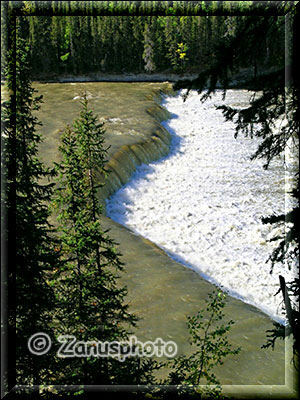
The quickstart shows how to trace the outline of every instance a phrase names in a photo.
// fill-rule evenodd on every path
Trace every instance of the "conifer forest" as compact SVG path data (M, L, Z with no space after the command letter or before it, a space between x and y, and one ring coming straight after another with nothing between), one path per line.
M38 15L47 2L39 1L30 6L36 15L22 20L22 33L30 46L30 57L33 74L59 73L66 72L75 74L95 71L110 72L134 72L181 71L205 69L215 61L216 49L221 38L233 36L237 28L247 17L226 16L221 13L234 14L235 8L230 2L214 2L210 5L204 5L199 2L174 2L174 6L168 9L165 2L127 2L95 2L91 1L75 2L63 1L51 2L50 15L41 17ZM284 46L284 16L280 16L271 37L263 37L256 57L258 63L269 66L285 62L277 57L282 57ZM196 15L206 7L213 14L217 9L220 15L207 17ZM240 2L244 14L251 12L251 2ZM107 3L106 15L92 16L99 10L105 9L104 5L100 7L100 3ZM160 10L170 13L168 16L158 15ZM129 15L118 15L125 9ZM136 13L141 15L130 15Z
M1 6L1 141L2 345L1 397L6 398L110 398L115 395L123 399L187 399L264 398L268 386L268 398L298 398L299 316L299 173L298 169L299 131L299 1L2 1Z

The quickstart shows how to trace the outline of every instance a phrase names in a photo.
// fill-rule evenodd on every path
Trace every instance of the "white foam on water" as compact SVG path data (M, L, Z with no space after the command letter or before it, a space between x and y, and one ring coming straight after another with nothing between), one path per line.
M278 242L267 241L277 233L271 225L262 225L261 217L285 212L287 207L285 191L286 177L285 165L283 158L276 159L267 170L263 169L264 160L250 160L258 145L258 140L242 137L234 138L235 127L232 122L225 122L222 111L214 109L216 104L223 104L221 90L214 95L204 103L200 102L197 92L192 92L184 103L180 95L165 98L163 104L172 114L172 118L162 124L172 135L171 149L169 155L155 162L139 166L129 182L115 193L107 202L107 213L109 217L152 241L162 248L174 259L193 269L215 284L220 285L232 295L257 307L278 321L284 322L281 305L282 295L274 296L279 287L278 274L283 275L289 281L295 275L281 266L276 266L270 275L270 264L265 263ZM241 90L228 90L225 104L243 107L247 106L250 98L249 92Z

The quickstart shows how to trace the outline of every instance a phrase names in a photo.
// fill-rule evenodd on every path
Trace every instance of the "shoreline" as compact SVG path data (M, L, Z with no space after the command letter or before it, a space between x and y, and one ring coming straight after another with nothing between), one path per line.
M196 79L201 71L197 72L190 72L180 73L164 71L166 72L148 73L144 72L134 73L126 72L128 73L115 73L93 72L89 72L77 75L66 73L51 75L42 75L33 77L33 81L40 83L64 83L97 82L116 82L120 83L125 82L129 83L140 82L151 82L155 83L164 82L168 82L173 83L179 80L189 80ZM243 88L245 82L254 77L254 73L252 68L242 68L239 72L228 76L231 81L227 88ZM271 71L263 69L259 71L259 76ZM216 84L219 89L223 88L220 84Z
M119 82L117 83L125 82L129 83L130 82L154 82L175 82L181 79L193 79L197 77L198 73L188 73L184 74L172 73L155 73L151 74L143 73L127 73L121 74L93 73L88 73L79 75L67 74L56 75L52 77L48 76L42 77L35 77L34 81L41 83L55 83L88 82Z

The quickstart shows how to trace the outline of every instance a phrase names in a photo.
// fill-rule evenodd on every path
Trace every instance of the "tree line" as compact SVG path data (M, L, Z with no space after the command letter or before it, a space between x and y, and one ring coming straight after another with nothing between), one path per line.
M30 47L30 59L35 76L69 73L74 74L95 72L112 73L121 73L128 72L135 73L144 72L149 73L165 71L176 72L205 70L217 58L216 48L220 40L232 36L239 25L249 18L263 18L246 15L253 9L252 2L237 2L244 15L236 17L232 11L236 10L235 2L110 2L86 1L82 2L58 1L41 2L27 1L24 13L34 14L22 19L22 34ZM284 27L279 23L271 41L261 37L261 50L257 57L257 63L267 67L275 65L284 52ZM129 3L126 8L134 7L140 15L116 15L124 9L124 3ZM169 3L169 15L156 15L163 3ZM101 2L101 13L107 10L111 15L96 15ZM46 6L50 15L37 15ZM210 15L196 15L208 9ZM220 15L213 15L219 9ZM81 10L85 15L78 15Z

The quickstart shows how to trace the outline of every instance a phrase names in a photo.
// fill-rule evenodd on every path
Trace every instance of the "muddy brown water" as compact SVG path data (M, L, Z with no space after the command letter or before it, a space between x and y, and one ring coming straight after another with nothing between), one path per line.
M140 341L154 340L159 337L165 341L172 340L178 345L178 354L189 354L191 350L186 322L186 315L193 315L205 306L205 298L215 287L203 279L195 272L172 260L154 244L130 231L104 216L102 222L104 227L110 229L110 234L118 243L125 269L119 281L128 287L127 301L130 305L132 312L141 318L134 333ZM90 82L86 83L35 83L34 86L43 97L44 102L38 115L43 124L40 130L44 137L44 141L40 147L40 155L47 166L52 166L54 161L59 161L58 147L60 135L66 124L78 117L80 106L78 97L82 91L86 91L92 108L105 123L107 145L111 146L109 150L109 158L113 157L123 146L144 143L159 127L159 121L166 117L157 106L160 91L168 92L172 86L167 83L135 83ZM292 370L286 348L287 344L281 341L276 344L275 349L261 349L261 345L266 342L266 331L273 328L272 320L258 309L239 300L229 297L225 310L226 320L233 319L235 322L228 336L234 347L241 346L242 350L238 356L229 356L222 366L215 368L215 373L229 393L247 396L255 392L263 393L266 397L278 394L290 387ZM122 170L117 172L122 176Z

